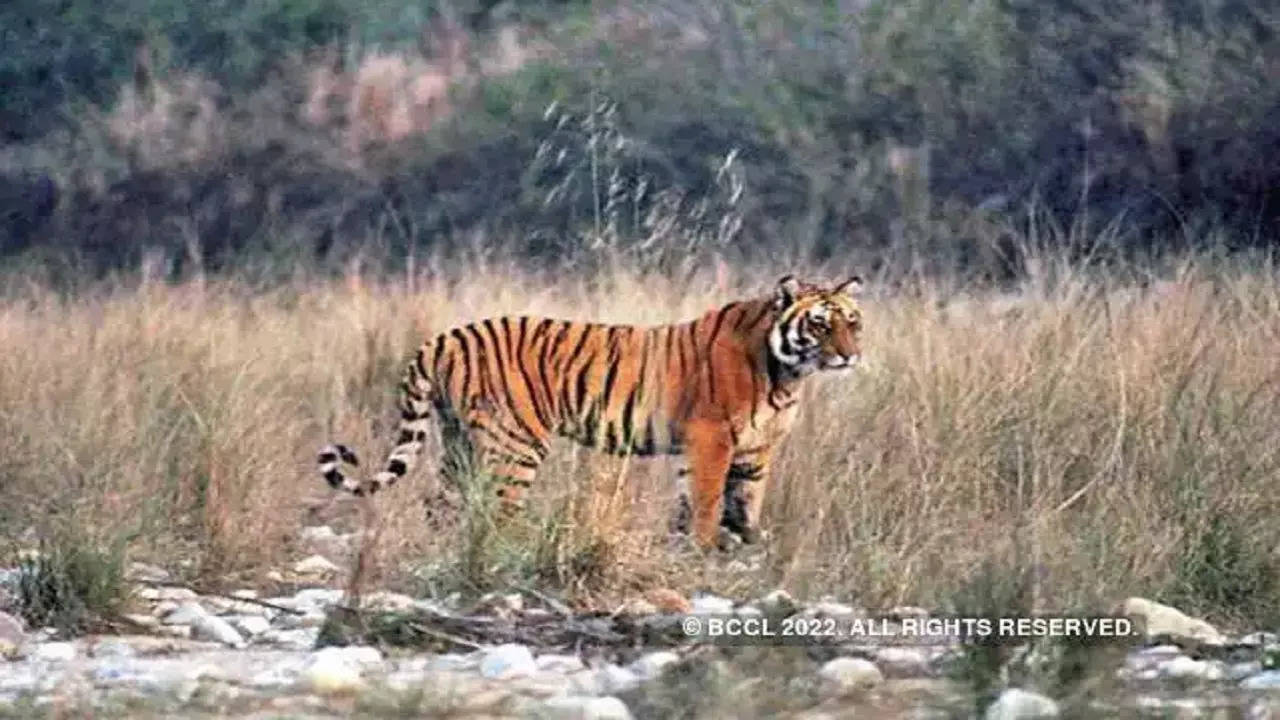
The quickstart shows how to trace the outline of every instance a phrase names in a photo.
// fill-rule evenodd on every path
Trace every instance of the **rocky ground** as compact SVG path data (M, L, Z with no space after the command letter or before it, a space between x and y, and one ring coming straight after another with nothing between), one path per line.
M0 716L325 718L330 717L568 718L697 717L972 717L975 711L974 656L958 636L932 635L927 643L900 641L903 628L930 618L925 609L899 608L876 618L829 599L801 604L780 590L746 602L706 595L689 598L661 590L612 614L579 617L549 598L511 593L489 595L475 603L427 601L384 591L363 597L362 606L371 616L405 618L399 642L341 637L358 644L318 647L335 638L325 621L346 599L321 579L336 579L335 568L318 554L291 568L298 577L315 576L315 586L274 598L246 588L226 595L202 595L170 582L164 570L141 565L131 567L136 611L123 619L130 633L59 640L49 629L26 628L13 616L0 614ZM1042 683L1018 688L1019 678L1052 677L1054 657L1029 645L1008 645L984 712L986 718L1087 717L1280 717L1280 637L1262 632L1231 638L1204 622L1144 599L1130 598L1120 610L1140 634L1085 662L1086 691L1056 695ZM692 615L702 618L769 618L777 632L780 620L839 621L840 632L862 626L868 634L797 642L785 647L725 647L701 635L690 639L681 623ZM849 624L867 616L867 625Z

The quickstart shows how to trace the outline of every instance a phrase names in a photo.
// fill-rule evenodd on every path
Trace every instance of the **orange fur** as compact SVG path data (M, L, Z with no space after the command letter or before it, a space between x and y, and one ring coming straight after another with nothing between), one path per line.
M611 453L646 455L684 453L692 471L693 531L700 545L716 544L720 524L728 524L749 540L757 535L760 508L772 453L788 433L796 417L799 383L815 370L851 366L858 358L861 315L855 300L857 278L831 290L802 284L787 276L771 296L734 302L686 323L652 327L609 325L530 317L491 318L449 330L423 343L409 364L402 385L400 432L384 470L362 484L348 479L339 471L339 461L355 462L355 454L342 445L327 447L320 455L321 473L330 484L359 494L372 493L406 475L421 449L431 408L439 411L445 448L462 449L501 480L500 494L507 508L516 507L557 435ZM741 519L725 522L726 481L741 480Z

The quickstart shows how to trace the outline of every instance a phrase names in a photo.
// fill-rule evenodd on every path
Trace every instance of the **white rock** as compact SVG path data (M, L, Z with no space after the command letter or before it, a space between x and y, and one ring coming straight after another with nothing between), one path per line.
M487 593L477 600L472 612L481 615L496 615L500 617L508 617L521 614L525 608L524 597L519 593L500 593L493 592Z
M323 525L321 526L310 526L302 528L299 532L299 538L304 541L308 542L327 541L337 537L337 533L329 526Z
M758 599L755 603L765 614L788 616L796 611L798 607L791 595L784 590L777 589Z
M564 695L550 698L545 701L538 716L547 718L547 720L631 720L632 716L625 704L616 697L598 697Z
M1061 711L1054 700L1036 693L1016 688L1009 688L1002 692L995 702L988 706L984 715L985 720L1036 720L1044 718L1057 718Z
M493 679L530 676L537 672L537 666L532 655L527 647L517 644L504 644L485 651L480 664L480 672L482 676Z
M157 566L138 562L131 562L125 573L125 578L130 581L135 582L152 582L159 583L171 580L170 573L164 569Z
M928 650L921 648L894 646L883 646L875 649L875 662L901 675L915 676L927 673L931 665Z
M691 598L691 614L704 615L729 615L733 613L734 605L732 600L712 595L698 595Z
M604 695L605 691L599 670L585 669L570 673L567 677L571 694L594 696Z
M143 629L155 629L159 624L159 620L151 615L137 614L124 614L121 618Z
M325 648L319 652L330 652L341 655L362 666L376 666L383 662L383 655L376 647L364 645L353 645L353 646Z
M130 658L137 656L137 651L132 645L125 641L117 638L103 638L94 644L91 651L92 656L96 658Z
M1143 633L1149 638L1166 636L1179 643L1193 644L1222 645L1227 641L1214 626L1200 619L1189 617L1176 609L1139 597L1132 597L1125 600L1122 606L1122 614L1133 621L1136 630Z
M218 642L233 648L243 648L246 643L242 635L225 620L220 617L212 615L205 615L191 623L194 637Z
M18 618L7 613L0 612L0 650L0 654L8 654L16 651L26 640L23 622Z
M314 608L322 609L330 605L342 603L344 594L342 590L327 588L309 588L298 591L291 599L286 599L281 605L287 607L291 607L295 609Z
M843 618L852 616L856 613L856 609L849 605L837 602L826 600L818 603L809 608L809 614L811 614L822 617Z
M1226 671L1226 678L1232 681L1239 681L1262 672L1262 664L1258 661L1245 661L1233 663L1227 666Z
M313 692L324 694L347 692L356 690L363 687L362 666L354 657L342 652L345 648L325 648L311 654L302 668L299 677Z
M840 657L831 660L823 664L818 673L825 683L829 692L834 695L843 695L873 687L883 682L883 675L877 666L872 662L862 658Z
M293 567L294 572L301 575L324 576L335 574L341 570L338 566L323 556L319 555L313 555L297 562Z
M426 669L434 671L442 671L457 672L474 670L478 667L484 656L484 651L471 654L447 653L431 657L426 664Z
M632 663L627 667L643 680L650 680L658 677L667 666L677 663L680 659L677 653L670 651L649 652Z
M197 602L186 602L161 617L165 625L193 625L199 620L203 618L209 617L209 613L202 605Z
M891 609L888 614L892 618L900 620L907 618L922 618L929 617L930 613L927 609L916 606L902 605L904 606L897 606Z
M183 587L161 587L155 589L155 600L181 602L190 601L198 599L199 595L193 590Z
M1267 670L1247 678L1240 683L1240 687L1251 690L1272 690L1280 688L1280 670Z
M757 617L762 617L766 614L761 609L752 605L748 604L737 607L734 611L734 615L738 617L750 618Z
M1270 632L1261 631L1246 634L1238 640L1238 644L1249 646L1264 646L1280 644L1280 634Z
M271 624L265 617L257 615L242 615L238 616L233 616L228 619L232 626L245 635L251 637L255 637L264 633L271 629Z
M597 670L594 680L600 694L622 694L630 691L641 685L641 678L634 671L612 664L607 664Z
M546 654L536 657L536 663L538 670L564 673L566 674L579 671L585 667L580 657L576 655L560 654Z
M318 638L319 628L300 628L298 629L271 629L256 638L258 642L293 650L307 650L313 648Z
M1180 656L1161 663L1156 668L1159 676L1167 679L1184 680L1220 680L1225 674L1222 667L1212 662L1196 660L1186 656Z
M74 642L47 642L38 644L30 655L34 659L49 662L69 662L75 660L78 654L78 648Z
M362 601L364 607L370 609L395 612L403 612L413 609L417 601L413 598L403 594L384 591L379 591L365 596Z

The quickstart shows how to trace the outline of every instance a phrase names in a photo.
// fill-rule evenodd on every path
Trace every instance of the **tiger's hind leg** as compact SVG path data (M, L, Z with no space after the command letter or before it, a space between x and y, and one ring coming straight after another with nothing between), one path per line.
M498 416L473 417L469 424L469 436L480 471L492 477L498 487L492 489L499 500L499 514L506 519L523 510L525 491L532 487L538 470L550 452L550 438L545 434L536 434L532 428L522 427L517 432L515 424Z

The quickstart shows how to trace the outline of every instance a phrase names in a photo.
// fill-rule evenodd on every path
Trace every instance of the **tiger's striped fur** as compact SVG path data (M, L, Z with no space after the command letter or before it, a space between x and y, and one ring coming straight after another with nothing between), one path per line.
M814 371L852 367L860 358L861 311L855 299L862 284L857 277L829 290L785 276L770 296L733 302L690 322L652 327L595 324L524 316L491 318L448 330L422 344L409 364L401 384L399 435L382 471L362 483L343 475L340 463L359 464L355 454L344 445L329 445L319 455L320 472L330 485L362 496L391 485L410 471L421 450L432 408L439 414L444 448L461 448L502 481L498 493L506 507L519 506L522 491L530 486L556 435L612 453L646 455L684 453L692 476L692 524L696 540L705 547L718 541L726 481L738 489L731 524L748 542L758 535L759 514L772 455L796 419L799 383Z

